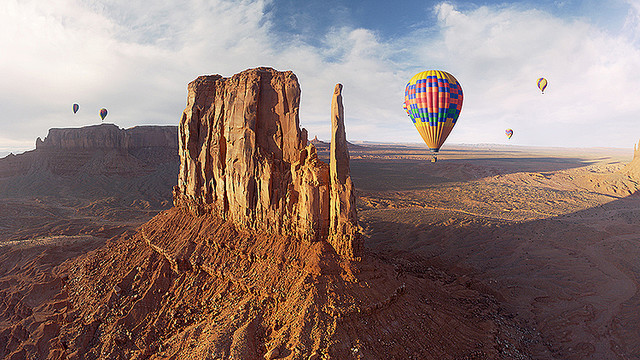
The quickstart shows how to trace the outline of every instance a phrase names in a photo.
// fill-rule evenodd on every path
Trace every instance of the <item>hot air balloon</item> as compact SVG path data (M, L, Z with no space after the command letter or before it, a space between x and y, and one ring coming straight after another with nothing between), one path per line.
M544 94L544 90L545 90L548 84L548 81L544 78L542 77L537 80L537 85L540 90L541 90L542 94Z
M107 113L108 113L106 108L102 108L99 113L102 120L102 122L107 115Z
M79 110L79 104L75 103L73 105L73 110L74 114L78 112L77 111Z
M463 92L461 86L454 76L446 72L438 70L429 70L415 74L406 86L405 93L404 109L412 120L422 138L433 154L432 162L437 162L437 154L440 148L452 130L460 114L463 101Z
M505 133L509 140L513 135L513 130L511 129L507 129L506 128Z

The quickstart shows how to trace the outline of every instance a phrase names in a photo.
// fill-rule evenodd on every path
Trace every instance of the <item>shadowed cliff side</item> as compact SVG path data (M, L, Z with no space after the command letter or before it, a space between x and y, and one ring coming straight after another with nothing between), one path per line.
M175 126L138 126L127 129L121 129L117 126L113 124L101 124L77 128L54 128L50 129L47 136L44 141L39 138L36 141L36 149L44 148L53 149L113 149L128 150L144 148L161 147L177 148L177 143L176 130Z
M340 85L336 87L332 107L332 141L330 158L331 168L318 159L315 146L307 143L307 132L299 127L300 88L296 76L291 72L279 72L269 68L258 68L245 71L228 78L218 76L201 76L188 85L188 102L179 126L179 151L181 162L178 184L174 189L174 204L191 210L194 214L215 213L241 226L263 232L293 235L307 241L328 240L340 256L358 258L361 247L358 235L353 186L349 174L349 158L345 134Z

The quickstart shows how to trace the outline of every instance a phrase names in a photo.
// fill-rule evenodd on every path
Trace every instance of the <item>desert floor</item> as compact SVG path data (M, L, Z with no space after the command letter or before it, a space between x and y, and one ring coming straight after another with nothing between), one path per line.
M632 161L633 151L617 149L557 149L498 146L445 146L436 164L430 163L425 146L380 146L354 146L351 150L351 172L358 196L358 216L368 251L402 259L408 255L420 257L424 263L470 279L469 286L495 297L508 312L540 333L546 352L563 359L640 359L640 245L640 196L636 195L640 179L627 164ZM122 207L110 200L86 201L77 199L26 198L0 198L0 275L5 292L19 284L19 272L34 271L33 267L52 269L63 261L101 246L110 237L133 230L158 212L140 204ZM26 267L28 258L37 260ZM319 149L321 158L327 152Z
M550 149L500 146L453 146L443 149L437 163L430 163L424 147L400 146L381 146L351 150L352 177L359 195L359 221L365 235L367 248L373 251L410 252L424 257L426 261L478 280L482 291L492 294L515 316L523 319L540 334L550 351L564 359L617 359L640 358L640 196L636 195L639 179L629 174L633 152L629 150L607 149Z

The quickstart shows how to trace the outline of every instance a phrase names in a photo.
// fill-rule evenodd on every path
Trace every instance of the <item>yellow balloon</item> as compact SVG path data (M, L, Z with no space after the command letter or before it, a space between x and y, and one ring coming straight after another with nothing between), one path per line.
M544 94L544 90L545 90L548 84L548 81L544 78L540 77L537 81L538 88L540 89L543 94Z

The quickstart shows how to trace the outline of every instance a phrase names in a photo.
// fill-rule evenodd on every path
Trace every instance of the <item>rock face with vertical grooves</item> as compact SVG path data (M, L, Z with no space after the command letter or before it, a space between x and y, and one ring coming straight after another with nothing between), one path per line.
M293 235L308 241L329 240L340 255L350 258L357 257L354 245L340 244L346 233L355 229L355 197L331 193L344 190L344 186L334 186L330 183L329 166L318 159L315 147L307 142L307 132L299 127L300 88L296 76L291 72L280 72L270 68L248 69L227 79L217 75L199 77L188 85L187 105L179 125L179 151L181 162L177 185L174 189L174 204L198 214L216 213L240 226L264 232ZM352 227L330 233L330 218L342 218L331 214L330 201L335 198L344 198L351 202L347 207L354 212ZM343 155L339 155L341 167L345 166L348 178L348 155L345 142L339 143L334 153L347 154L345 164ZM346 174L343 168L338 174Z

